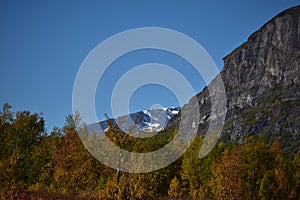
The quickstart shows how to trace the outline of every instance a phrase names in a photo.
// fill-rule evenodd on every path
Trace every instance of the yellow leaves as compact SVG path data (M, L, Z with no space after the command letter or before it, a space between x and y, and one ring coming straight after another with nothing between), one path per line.
M15 150L9 160L9 165L12 166L12 167L17 165L17 163L20 159L20 153L16 151Z
M288 156L284 154L279 142L275 141L270 148L264 141L252 137L245 140L245 144L238 146L232 145L228 148L228 143L219 142L207 157L199 159L199 151L203 141L203 137L196 136L192 144L188 150L181 158L171 165L161 170L145 174L130 174L116 171L100 163L87 152L79 137L75 126L68 126L63 129L53 131L51 135L43 136L37 140L36 135L41 129L41 123L36 121L36 116L30 117L28 113L20 113L17 124L12 125L8 123L10 127L0 128L2 140L0 166L0 190L8 190L24 188L34 191L42 191L60 193L93 199L165 199L169 198L196 199L278 199L300 199L300 152L294 156ZM171 140L177 130L168 132L145 139L138 139L114 129L106 133L112 141L123 149L135 152L149 152L160 148ZM152 161L145 163L139 159L132 161L124 156L120 158L121 162L128 159L128 166L133 165L138 168L145 164L152 165ZM97 134L89 138L85 132L86 141L92 145L96 145L98 141ZM176 153L182 143L178 142L171 153ZM14 138L16 129L18 134ZM26 135L33 132L33 135Z
M115 198L116 193L117 189L117 187L115 181L111 180L109 180L106 185L105 192L106 192L106 196L108 199L112 199Z
M182 186L180 182L177 178L176 175L171 181L169 190L168 191L169 196L172 197L176 198L184 196L183 195L183 190Z
M229 152L229 150L225 150L222 154L221 158L219 162L214 162L211 169L213 174L213 179L211 179L211 183L210 183L214 189L213 191L215 195L218 199L242 199L242 191L243 193L241 174L241 153L239 149L232 149L233 152Z

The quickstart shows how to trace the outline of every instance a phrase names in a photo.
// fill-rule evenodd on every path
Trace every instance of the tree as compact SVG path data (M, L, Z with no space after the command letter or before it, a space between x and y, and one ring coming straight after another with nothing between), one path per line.
M257 139L253 137L245 139L245 144L241 148L243 164L242 171L242 177L244 182L245 190L246 197L250 199L258 199L261 181L267 172L274 167L274 158L270 152L270 149L266 143L261 138Z
M241 159L241 152L239 148L235 148L231 151L227 149L223 152L220 160L213 163L211 167L212 172L213 176L211 180L211 184L213 189L214 196L218 199L226 199L230 200L239 199L243 199L243 181L241 177L241 170L242 166Z
M183 180L183 184L187 185L189 190L188 195L194 199L205 199L207 194L208 189L207 184L208 186L208 181L211 177L211 173L209 167L211 163L211 159L209 156L203 159L199 159L199 151L204 137L200 137L196 136L192 144L185 154L184 154L182 162L182 168L181 179Z
M93 158L85 148L80 139L77 130L77 125L76 119L79 119L78 116L68 116L66 124L63 129L64 135L59 140L58 149L52 157L54 165L53 180L50 186L51 190L52 190L66 194L75 194L80 196L84 196L89 195L97 190L98 182L100 178L101 166L95 158Z
M0 117L0 136L1 142L0 149L1 153L0 170L0 189L10 191L21 189L26 189L37 181L41 171L32 154L35 148L40 142L45 132L44 129L44 119L37 113L32 114L28 111L20 111L15 114L10 111L11 106L8 104L4 104Z
M293 187L291 195L292 198L296 199L300 199L300 150L298 150L298 151L294 156L293 161L292 159L292 164L293 180Z
M2 125L6 123L11 123L13 120L14 113L9 110L13 107L10 104L6 103L4 103L2 109L2 111L0 111L0 124Z

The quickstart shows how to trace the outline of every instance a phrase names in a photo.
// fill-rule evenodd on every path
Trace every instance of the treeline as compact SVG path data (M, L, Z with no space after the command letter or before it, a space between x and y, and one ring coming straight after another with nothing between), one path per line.
M203 138L197 136L189 149L181 158L166 168L149 173L137 174L118 172L98 162L85 148L78 135L77 126L79 122L79 116L67 116L64 128L54 128L49 134L45 130L45 122L41 115L24 111L13 113L10 105L4 104L0 116L0 199L40 199L44 196L36 197L40 194L48 194L44 199L70 199L74 198L91 199L233 199L300 199L300 151L293 155L286 154L282 149L280 142L276 141L270 145L266 144L262 138L249 137L245 140L243 145L227 144L219 142L208 156L203 159L198 159L199 151ZM160 148L169 141L176 134L176 130L161 133L152 138L134 140L131 136L121 133L117 128L111 128L106 134L111 140L125 149L137 152L145 152Z

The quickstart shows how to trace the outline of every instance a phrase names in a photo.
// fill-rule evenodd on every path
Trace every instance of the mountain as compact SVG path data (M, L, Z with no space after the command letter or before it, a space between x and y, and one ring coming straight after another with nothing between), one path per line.
M191 106L192 102L196 99L199 104L200 117L198 122L199 126L198 130L198 134L205 135L208 129L209 122L212 118L211 107L211 97L216 91L208 91L210 85L217 81L217 77L222 77L225 89L227 99L226 103L227 111L225 120L225 124L222 131L221 140L242 143L246 135L263 135L268 142L272 142L278 139L288 151L294 151L300 147L300 56L300 5L284 11L272 19L251 35L246 42L241 45L224 58L224 67L218 76L186 105L183 107L181 112L169 122L168 128L178 127L180 122L182 111L192 112L193 106ZM188 122L182 122L184 127L189 127Z
M147 137L160 131L164 129L172 117L179 113L181 107L171 107L169 108L157 108L153 109L145 110L127 115L122 116L115 119L111 119L105 120L92 124L88 125L88 131L91 132L92 130L99 130L99 124L104 133L108 128L109 121L112 126L119 125L117 126L126 132L130 132L132 134L137 137ZM96 131L94 132L100 132Z

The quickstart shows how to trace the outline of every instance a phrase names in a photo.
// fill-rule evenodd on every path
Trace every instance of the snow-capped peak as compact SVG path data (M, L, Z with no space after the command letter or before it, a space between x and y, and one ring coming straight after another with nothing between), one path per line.
M180 107L175 107L167 108L164 107L160 108L156 108L145 110L127 115L122 116L115 119L111 119L112 124L115 125L119 125L117 126L127 133L129 129L130 130L130 134L135 136L136 137L144 137L145 134L141 134L144 133L155 133L160 131L164 129L167 125L170 119L175 115L179 113L180 109ZM96 125L99 126L100 124L101 129L106 131L108 130L107 120L105 120L88 126L91 128Z

